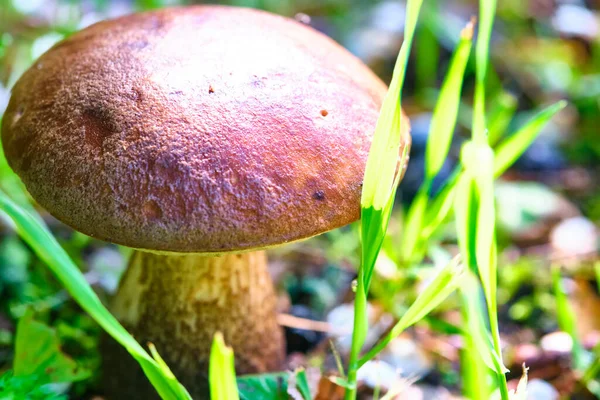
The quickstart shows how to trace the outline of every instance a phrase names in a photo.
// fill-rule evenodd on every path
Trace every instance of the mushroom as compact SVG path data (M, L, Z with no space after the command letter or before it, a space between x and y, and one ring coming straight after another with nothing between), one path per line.
M282 368L284 353L282 332L276 321L276 298L268 268L264 249L317 235L360 218L360 194L367 155L386 86L356 58L327 37L295 21L256 10L218 6L190 6L136 14L94 24L52 47L16 82L2 125L2 141L7 159L34 198L55 217L89 236L135 249L112 305L112 311L142 344L151 341L194 398L205 398L208 357L213 334L219 330L235 351L237 373L258 373ZM115 398L146 399L157 396L147 386L140 369L132 365L128 356L115 345L104 354L107 389ZM410 144L408 121L405 117L403 147Z

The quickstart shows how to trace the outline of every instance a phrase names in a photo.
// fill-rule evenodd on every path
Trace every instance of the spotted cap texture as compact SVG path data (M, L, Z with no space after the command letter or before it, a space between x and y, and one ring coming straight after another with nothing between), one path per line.
M92 237L136 248L177 252L218 253L270 246L319 234L358 219L362 179L368 150L386 87L365 65L329 38L293 20L250 9L215 6L193 6L137 14L95 24L61 42L44 54L16 83L2 125L2 139L7 159L34 198L57 218ZM408 147L410 140L406 121L404 140Z

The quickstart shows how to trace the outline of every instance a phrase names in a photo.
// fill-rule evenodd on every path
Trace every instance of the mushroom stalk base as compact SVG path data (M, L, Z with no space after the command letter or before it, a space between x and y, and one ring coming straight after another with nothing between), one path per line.
M284 354L284 344L282 332L276 321L276 298L263 251L225 255L216 257L193 255L172 256L135 251L112 304L112 312L141 344L152 343L180 381L188 390L194 399L208 399L208 362L213 336L218 331L223 333L226 343L234 349L237 374L259 373L276 370L282 366ZM114 341L106 340L104 344L104 388L109 399L149 399L158 397L133 359Z

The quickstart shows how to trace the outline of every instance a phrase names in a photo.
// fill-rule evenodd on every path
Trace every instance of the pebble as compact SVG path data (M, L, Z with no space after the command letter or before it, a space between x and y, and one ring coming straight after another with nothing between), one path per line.
M400 336L390 342L380 355L380 359L393 367L403 376L409 378L422 377L428 374L433 368L433 363L424 351L419 347L415 341L405 336Z
M552 19L552 23L555 29L561 33L564 34L584 37L591 40L599 36L600 34L600 28L597 16L590 10L577 4L561 4L557 9Z
M559 257L565 258L578 257L592 254L596 252L598 248L598 232L596 226L590 221L583 217L574 217L565 220L555 226L550 235L550 242Z
M540 343L542 349L547 352L555 353L566 354L571 352L573 346L573 342L571 337L568 333L560 331L556 331L558 332L553 332L546 335L541 338Z
M529 381L527 385L527 400L559 400L559 394L557 390L549 383L540 379L534 379Z
M534 344L528 343L525 343L515 346L512 363L517 365L528 364L531 360L535 360L540 357L542 352L539 347Z
M357 379L371 388L379 387L384 390L388 390L395 385L401 382L402 379L399 372L391 365L383 361L368 361L357 371Z
M90 271L98 275L98 283L109 293L113 293L116 291L121 276L124 271L126 264L123 256L116 247L109 246L103 247L92 253L88 261L90 267Z
M354 305L350 303L346 303L338 306L331 310L327 315L326 320L332 328L328 335L335 338L335 344L338 350L342 354L347 354L350 350L352 337L354 309ZM364 348L372 346L389 328L394 323L394 319L388 314L381 314L381 311L369 303L367 306L367 312L369 323L369 330L365 341Z

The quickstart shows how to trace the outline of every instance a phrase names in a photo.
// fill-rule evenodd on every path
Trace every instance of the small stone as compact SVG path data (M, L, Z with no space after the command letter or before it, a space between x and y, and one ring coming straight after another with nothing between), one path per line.
M554 16L552 19L552 23L555 29L561 33L569 35L584 37L591 40L597 37L600 33L600 27L597 18L591 10L576 4L562 4L557 8Z
M368 361L357 371L357 379L371 388L379 387L380 388L387 391L402 380L398 371L391 365L383 361Z
M0 85L0 114L4 113L5 110L8 104L8 103L10 96L10 90Z
M352 304L343 304L336 307L329 312L326 318L326 320L332 328L331 336L337 336L336 344L340 352L346 353L350 349L351 343L351 335L353 328L354 309Z
M583 217L575 217L564 220L554 228L550 235L550 242L559 257L567 258L574 257L579 257L592 254L597 252L598 244L598 234L596 226L590 221Z
M512 363L517 365L528 364L531 360L535 360L540 357L542 352L539 347L534 344L528 343L524 343L516 346L513 353L513 358Z
M443 387L439 386L423 385L416 385L414 384L407 387L393 397L394 400L450 400L454 398L448 390ZM394 389L392 387L392 392Z
M336 338L335 343L338 350L341 354L348 354L350 350L352 338L354 310L354 304L347 303L336 307L330 311L326 318L327 322L332 328L328 336ZM367 305L367 316L369 323L369 330L363 348L367 348L375 344L379 339L391 326L394 322L393 317L389 314L382 312L382 309L369 303Z
M573 346L573 342L571 337L567 332L558 331L548 334L541 338L540 343L541 347L544 351L554 353L567 354L571 352Z
M117 289L121 274L122 274L125 268L125 260L122 254L115 247L107 246L93 252L88 261L90 267L90 271L98 276L98 283L109 293L114 293Z
M409 338L404 336L400 336L390 342L386 348L381 354L380 359L390 365L404 377L411 378L418 378L426 375L433 369L433 364L426 354L414 341Z
M540 379L534 379L529 381L527 385L527 400L559 400L559 394L557 390L549 383Z

